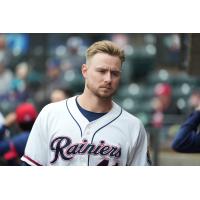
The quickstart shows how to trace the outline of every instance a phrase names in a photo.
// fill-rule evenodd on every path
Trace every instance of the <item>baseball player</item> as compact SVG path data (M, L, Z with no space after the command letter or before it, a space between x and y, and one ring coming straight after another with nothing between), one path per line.
M38 116L30 134L25 150L25 153L21 160L30 165L62 165L71 166L69 165L88 166L109 166L142 165L148 165L147 146L147 134L140 120L127 112L114 102L112 101L112 97L117 90L120 80L122 63L125 60L124 51L110 41L99 41L90 46L87 50L86 59L86 64L82 64L82 74L85 80L85 88L81 95L72 97L56 103L51 103L44 107Z

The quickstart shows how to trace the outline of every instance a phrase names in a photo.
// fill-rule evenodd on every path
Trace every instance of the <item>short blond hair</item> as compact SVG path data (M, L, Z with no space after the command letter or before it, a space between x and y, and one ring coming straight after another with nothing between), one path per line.
M87 50L86 57L86 62L92 57L96 54L99 53L105 53L112 56L118 56L121 61L122 64L125 60L125 57L124 50L120 48L114 43L110 41L106 40L102 40L104 41L100 41L96 42L90 46Z

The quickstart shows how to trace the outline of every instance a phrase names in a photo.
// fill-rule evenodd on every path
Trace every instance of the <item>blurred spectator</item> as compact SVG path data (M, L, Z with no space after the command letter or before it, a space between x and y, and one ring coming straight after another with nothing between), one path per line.
M46 63L46 76L44 81L43 79L43 83L41 87L36 91L35 92L34 97L37 104L40 108L41 108L48 103L50 98L51 94L55 89L64 87L65 85L65 84L62 71L61 70L60 60L56 58L49 58Z
M61 64L59 59L53 58L48 60L47 59L46 71L47 75L47 79L46 81L48 82L46 82L48 89L48 96L50 96L50 94L55 88L62 87L63 83L63 76L61 70Z
M153 126L158 128L162 127L163 123L165 123L164 120L164 115L177 115L181 114L181 112L180 110L174 102L172 98L172 86L167 83L160 83L156 85L154 91L155 97L153 100L152 104L154 113L153 116L152 122Z
M134 51L133 46L134 45L130 45L130 36L127 34L119 33L121 34L113 34L111 40L124 50L126 55L130 55L133 54Z
M6 98L6 96L8 93L11 87L11 82L13 78L13 74L12 71L10 71L7 67L6 69L6 65L5 52L0 52L0 98Z
M172 148L176 151L186 153L200 153L200 131L199 127L200 123L200 91L194 91L189 99L189 105L194 109L192 113L190 114L186 120L181 126L174 139L172 144Z
M172 95L172 86L167 83L160 83L155 86L154 91L155 96L152 102L153 109L152 120L151 119L152 128L156 128L157 131L159 135L157 136L159 139L160 146L162 149L169 148L171 144L171 137L170 128L174 125L175 125L180 116L181 112L173 100Z
M5 120L5 125L6 125L8 129L10 125L11 127L13 123L17 123L22 132L19 133L9 139L7 139L0 141L0 156L4 156L3 157L6 163L6 165L19 165L19 158L23 155L25 146L31 129L37 116L37 112L35 106L34 108L33 104L27 103L23 103L17 107L15 112L8 115Z
M62 60L62 70L65 72L69 71L67 70L72 70L76 72L80 72L81 67L82 65L85 61L84 53L86 48L84 45L83 40L81 37L77 36L71 36L73 37L69 37L66 43L66 45L67 51L65 56Z
M21 62L23 63L19 63L16 67L16 76L14 80L12 82L12 89L20 91L23 91L26 86L26 80L28 75L29 69L28 64L25 62Z
M9 66L12 59L11 60L12 55L10 54L12 54L9 48L8 47L7 38L7 34L0 34L0 59L1 61L3 57L4 63L5 66Z
M71 92L68 90L60 89L57 89L53 90L50 96L50 101L52 102L56 102L67 99L68 98L72 96Z
M28 96L27 85L27 80L29 71L29 67L27 63L25 62L21 62L23 63L19 63L16 67L15 78L12 80L11 85L11 90L13 97L16 100L14 101L22 102L26 101L29 95Z
M167 36L164 41L169 52L169 61L170 59L172 63L178 63L180 58L180 51L181 45L180 36L177 34L171 34Z
M190 110L193 111L200 105L200 90L194 90L190 96L188 101L188 105Z

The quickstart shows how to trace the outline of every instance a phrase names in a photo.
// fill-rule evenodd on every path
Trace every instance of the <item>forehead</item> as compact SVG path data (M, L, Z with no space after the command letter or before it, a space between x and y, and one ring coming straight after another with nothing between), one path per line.
M96 54L92 57L89 60L89 64L92 66L100 66L98 67L102 66L115 67L120 68L121 66L121 61L119 57L117 56L113 56L108 54L102 53L98 53Z

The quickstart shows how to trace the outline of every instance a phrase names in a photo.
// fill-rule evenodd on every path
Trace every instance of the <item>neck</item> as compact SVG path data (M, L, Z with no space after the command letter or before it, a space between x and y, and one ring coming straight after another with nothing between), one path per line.
M84 91L77 99L80 106L89 111L94 112L101 113L105 112L109 112L111 110L112 106L112 99L110 98L101 98L96 96L90 92L89 92L85 90Z

